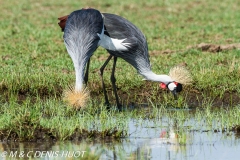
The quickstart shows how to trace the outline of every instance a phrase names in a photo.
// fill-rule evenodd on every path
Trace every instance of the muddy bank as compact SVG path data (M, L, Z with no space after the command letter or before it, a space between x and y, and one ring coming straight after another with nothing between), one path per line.
M31 128L25 127L26 128L22 129L22 132L24 132L24 130L30 130L28 129L34 130L33 135L29 136L21 137L19 137L19 133L15 132L11 130L0 130L0 141L5 142L11 141L12 142L40 142L44 141L53 142L60 140L61 139L57 136L58 132L59 131L52 131L52 130L40 127L35 128ZM120 132L116 129L117 130L108 130L100 132L100 131L93 130L87 131L89 130L84 130L76 129L72 134L65 139L63 140L79 141L89 139L106 139L104 140L111 139L117 139L123 136L124 136L122 132Z
M199 44L188 46L187 45L186 49L178 50L173 50L169 49L160 51L155 51L157 50L150 51L150 55L166 54L170 54L177 53L185 52L191 49L196 49L203 52L208 52L213 53L225 51L236 49L240 49L240 43L226 44L220 44L204 43L204 42Z
M159 104L169 104L165 101L170 101L174 102L174 98L170 92L166 90L157 89L153 86L157 83L145 82L141 89L141 87L132 88L127 92L122 91L119 87L118 90L119 96L124 105L122 106L128 109L141 109L143 103L147 105L143 107L147 107L151 108L151 104L148 107L149 99L151 99L152 103ZM0 141L27 141L31 142L46 141L56 141L60 139L58 135L58 130L52 130L47 128L43 128L38 121L32 122L30 118L27 118L20 122L20 129L18 125L9 127L10 129L0 130ZM192 87L183 90L180 94L185 98L184 104L188 104L189 108L204 107L208 105L215 107L230 107L235 106L240 104L240 96L235 92L225 92L222 96L218 95L212 96L208 90L197 90ZM78 141L84 139L119 139L120 137L124 137L124 132L116 129L106 130L101 132L94 130L90 131L86 130L75 129L74 132L67 136L65 140L71 140ZM91 93L91 97L95 99L99 99L99 101L103 99L103 95L102 91L97 89L97 88L93 89ZM110 84L107 88L108 93L110 102L113 105L115 105L115 98L112 92ZM19 102L23 103L24 99L25 99L29 96L22 94L19 98ZM231 130L237 133L240 131L239 126L234 126ZM28 136L21 136L20 133L28 133ZM61 96L58 96L59 100L61 100ZM172 102L170 107L174 107ZM48 96L48 98L54 98L49 96ZM32 134L29 135L30 130ZM71 118L71 115L68 116ZM125 111L128 112L128 110Z
M146 81L142 86L137 86L132 88L127 91L123 91L119 85L118 88L118 94L121 101L125 106L131 105L138 106L139 103L148 103L150 99L154 103L158 104L165 103L166 99L165 96L168 95L167 101L174 101L172 94L167 90L163 90L159 88L156 89L157 83L150 82ZM231 92L227 91L222 95L217 95L212 93L214 92L208 89L203 89L199 90L192 86L190 87L185 87L179 95L183 96L187 105L193 107L199 107L204 105L207 101L211 102L212 106L220 107L224 107L233 106L240 104L240 94L235 91ZM43 101L49 99L53 99L51 98L62 100L63 88L56 86L57 94L53 94L53 93L46 90L44 92L40 89L38 94L27 91L20 91L16 93L17 99L17 103L21 104L23 102L30 97L32 103L35 103L36 99L40 97ZM101 85L100 83L94 84L89 83L88 89L89 87L91 99L102 101L104 98ZM109 98L110 103L115 106L115 99L112 88L111 84L106 84L106 87ZM10 101L12 95L8 93L10 91L6 90L2 90L1 97L1 101L4 103Z
M184 102L188 106L192 108L199 107L205 107L205 105L211 105L214 107L230 107L235 106L240 104L240 94L235 91L231 92L226 92L222 95L213 94L211 93L213 92L208 89L204 90L204 89L200 90L196 89L192 86L190 88L186 87L185 87L181 93L178 94L183 97L184 97L185 101ZM146 81L144 85L140 87L132 88L127 92L122 91L121 88L118 88L118 94L122 102L125 106L140 106L137 104L142 104L142 103L146 104L149 103L149 99L150 101L156 104L162 104L160 103L166 104L166 101L174 101L174 97L173 97L171 92L167 90L157 89L156 88L157 83L147 82ZM115 104L115 98L112 91L111 86L109 86L107 91L109 96L110 102L111 104ZM92 91L91 93L91 97L100 99L101 97L103 100L103 94L101 90L99 91ZM168 98L163 98L166 97L166 94Z
M199 44L194 46L190 46L188 47L189 49L194 48L195 48L202 51L207 52L218 52L230 50L236 49L240 49L240 43L228 44L213 44L205 43L201 43Z

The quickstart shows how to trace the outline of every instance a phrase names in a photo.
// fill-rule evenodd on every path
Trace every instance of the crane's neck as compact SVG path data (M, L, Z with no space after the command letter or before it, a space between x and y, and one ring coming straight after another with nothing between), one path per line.
M173 81L168 75L158 75L154 73L151 71L146 71L148 72L139 73L147 80L158 82L162 82L166 84Z
M75 87L75 91L82 91L83 87L84 80L83 76L84 78L84 72L83 74L84 68L84 66L80 67L82 68L76 67L75 68L76 80Z

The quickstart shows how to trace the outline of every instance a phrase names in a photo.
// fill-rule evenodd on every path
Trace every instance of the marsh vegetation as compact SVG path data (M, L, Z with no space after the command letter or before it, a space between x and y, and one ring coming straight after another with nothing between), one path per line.
M240 52L239 48L240 28L240 14L239 9L240 3L234 0L220 1L201 1L173 0L160 2L156 0L148 1L129 0L119 1L62 1L45 0L40 2L29 0L11 1L1 1L0 35L0 138L3 142L7 140L22 141L38 141L96 139L118 139L129 136L129 125L134 119L134 124L141 127L145 121L151 121L153 125L148 127L161 128L166 126L161 123L168 121L169 127L174 126L178 136L178 141L182 144L186 144L186 137L184 133L201 132L223 133L227 135L238 134L240 129ZM145 81L137 74L133 67L122 60L117 61L116 75L119 95L124 108L122 112L115 110L115 103L110 80L110 65L106 69L105 80L112 108L109 112L104 104L99 71L100 67L108 57L107 52L100 47L93 55L91 61L88 87L90 91L91 100L85 109L75 110L68 106L63 99L63 91L75 82L75 77L73 65L63 43L61 31L59 27L57 18L86 6L90 6L104 12L114 13L123 16L132 22L142 30L148 40L150 59L153 70L157 73L168 73L173 66L179 65L184 66L190 71L194 81L192 85L184 87L176 102L170 93L159 88L159 84Z

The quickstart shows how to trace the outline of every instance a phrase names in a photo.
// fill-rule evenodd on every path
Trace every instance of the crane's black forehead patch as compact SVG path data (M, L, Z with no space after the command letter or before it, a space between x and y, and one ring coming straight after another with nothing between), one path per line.
M182 90L182 84L181 83L177 83L176 93L177 92L181 92Z

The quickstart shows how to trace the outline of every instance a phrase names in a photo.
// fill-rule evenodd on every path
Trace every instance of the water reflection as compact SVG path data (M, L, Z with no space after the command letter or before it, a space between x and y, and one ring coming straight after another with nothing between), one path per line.
M182 159L186 160L195 159L203 160L214 159L237 159L240 155L240 143L239 136L233 133L227 134L219 132L214 133L214 132L193 131L186 129L181 130L177 127L177 123L174 121L169 123L168 121L162 121L156 124L156 121L144 120L140 124L136 120L132 120L129 125L129 137L116 141L111 139L103 140L87 140L83 141L47 142L28 143L0 142L0 159L44 159L48 160L82 159L103 159L101 160L112 159L147 159L152 160L159 159L167 160Z

